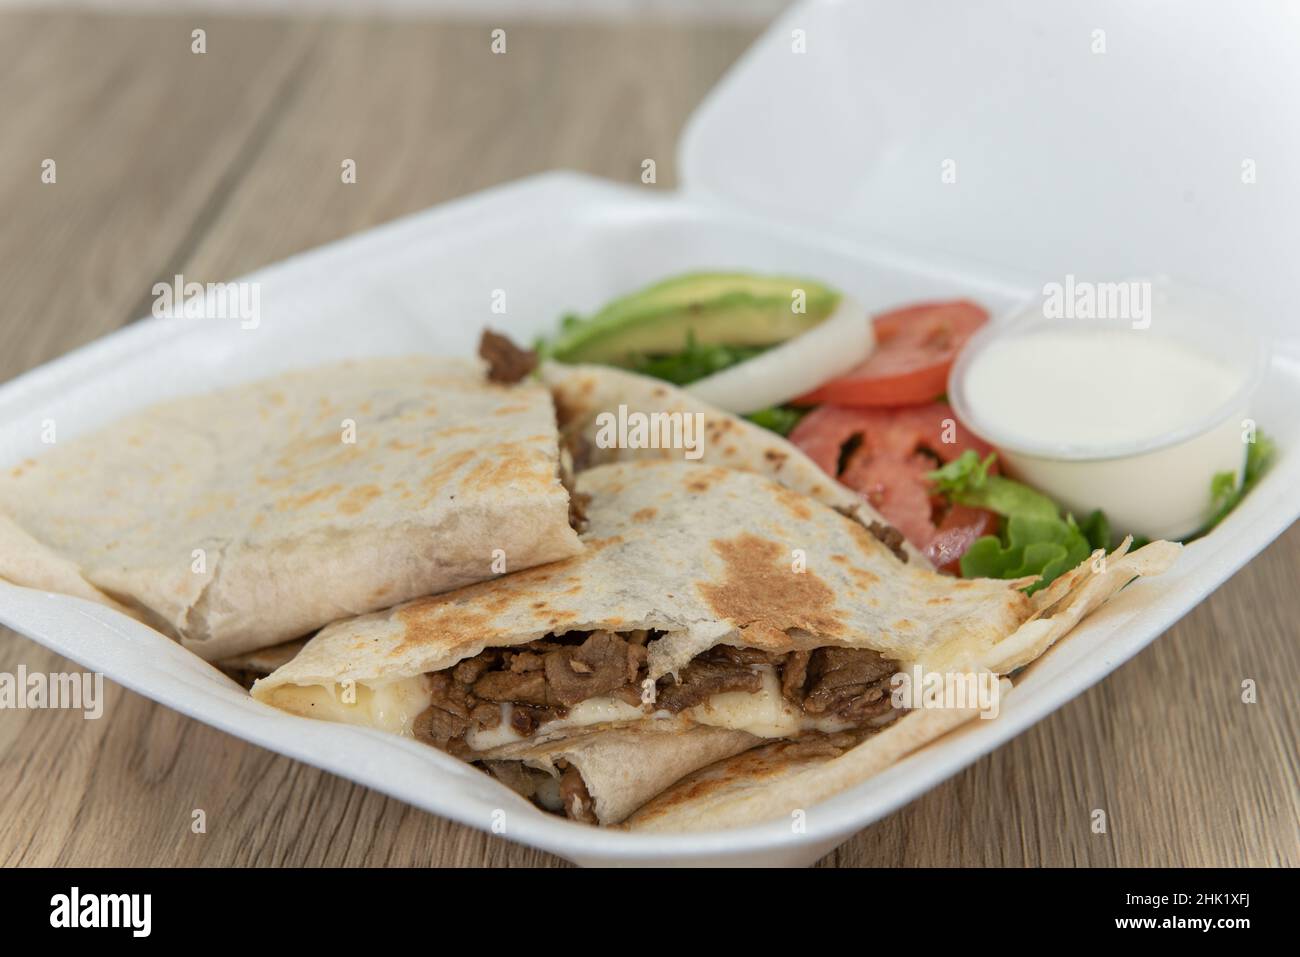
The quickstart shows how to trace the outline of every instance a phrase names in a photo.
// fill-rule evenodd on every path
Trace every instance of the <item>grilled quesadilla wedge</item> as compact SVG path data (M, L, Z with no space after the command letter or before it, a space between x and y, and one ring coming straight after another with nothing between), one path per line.
M1076 620L1068 594L1041 606L1007 581L954 579L898 559L888 546L840 512L754 473L661 460L602 465L578 475L578 492L589 497L585 551L576 557L324 628L293 660L253 687L253 697L295 713L370 726L417 738L490 768L513 760L562 784L566 814L613 824L675 777L711 762L715 749L737 753L762 739L797 739L813 734L867 738L899 717L889 694L890 677L909 666L1013 669L1029 660ZM611 781L588 779L570 738L628 730L641 736L621 742L623 777L618 801L602 791ZM689 740L692 760L679 760L669 742Z
M668 459L757 473L843 512L886 541L902 560L931 568L926 558L888 523L886 519L858 494L833 479L797 447L780 436L749 421L715 407L662 380L604 366L548 363L541 367L540 377L552 390L564 442L578 471L600 464L647 459ZM702 426L696 451L674 443L657 443L660 447L635 448L602 442L600 422L601 414L615 415L620 408L643 415L699 415Z
M857 743L845 736L822 736L791 742L773 742L697 771L655 797L625 821L627 829L658 832L704 831L739 827L785 816L859 783L981 714L973 704L963 707L911 710L874 736ZM967 675L1003 675L1037 658L1086 616L1136 577L1159 574L1173 564L1182 546L1159 540L1129 554L1127 540L1103 562L1093 559L1034 595L1034 615L1009 636L967 662ZM1002 676L998 685L1002 701L1011 690L1012 680Z
M213 393L156 405L0 473L0 575L17 584L66 591L129 610L210 661L299 638L328 622L493 577L493 550L507 553L512 570L572 556L581 548L569 518L570 498L559 476L561 459L553 407L547 390L535 382L505 385L488 381L479 362L411 357L335 363Z

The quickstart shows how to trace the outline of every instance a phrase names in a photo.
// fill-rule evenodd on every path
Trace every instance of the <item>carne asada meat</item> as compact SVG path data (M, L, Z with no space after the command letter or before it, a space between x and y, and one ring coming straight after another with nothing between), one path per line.
M701 703L716 694L735 691L755 693L761 689L762 683L761 675L750 666L729 660L725 653L715 655L710 651L692 661L681 670L679 683L672 681L658 691L657 706L674 714Z
M464 740L471 729L483 731L499 727L503 719L520 738L532 737L545 724L566 717L570 709L592 698L613 698L634 706L653 704L644 712L661 711L676 715L727 692L758 693L763 689L765 673L776 673L783 697L812 719L828 719L856 730L890 710L889 681L897 666L872 650L828 647L785 654L721 645L703 652L680 670L657 680L652 703L643 698L648 643L659 633L642 629L621 634L603 630L554 636L507 648L489 649L444 671L427 675L432 703L414 722L415 737L471 761L475 753ZM577 770L569 767L552 786L568 815L585 821L594 817L590 796Z
M488 363L488 377L490 381L503 384L513 384L522 380L534 370L538 363L538 357L536 352L519 348L506 336L485 329L479 342L478 355Z

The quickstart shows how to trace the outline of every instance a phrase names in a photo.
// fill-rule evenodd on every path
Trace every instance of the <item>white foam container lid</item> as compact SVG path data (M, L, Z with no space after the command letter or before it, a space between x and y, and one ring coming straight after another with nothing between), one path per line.
M1300 334L1293 305L1298 278L1283 257L1300 246L1296 186L1281 173L1300 131L1280 120L1300 89L1300 63L1282 56L1300 34L1295 16L1281 7L1091 4L1087 13L1009 3L799 4L774 24L696 113L681 143L682 191L674 194L556 173L507 184L361 234L244 277L262 284L262 322L255 331L212 320L146 319L0 387L0 464L39 452L42 422L55 418L62 438L82 433L145 404L339 357L413 351L467 354L488 322L525 338L551 328L562 311L589 310L617 294L678 270L728 268L804 273L826 279L875 310L913 299L965 295L1004 315L1033 296L1044 275L1189 273L1222 292L1269 304L1276 346L1254 412L1283 450L1272 472L1214 534L1191 545L1171 573L1127 588L1022 676L996 721L977 721L864 783L810 809L798 833L785 821L708 834L646 836L585 827L545 814L470 766L417 742L374 731L293 717L261 705L208 665L142 624L80 600L0 583L0 621L93 670L187 715L454 820L588 864L806 864L1040 719L1143 648L1291 524L1300 510ZM1240 183L1238 153L1258 159L1259 184ZM1106 29L1107 54L1088 54L1093 28ZM957 183L942 184L940 163L957 159ZM508 314L490 312L495 289L507 290ZM790 53L795 29L804 29L808 53Z

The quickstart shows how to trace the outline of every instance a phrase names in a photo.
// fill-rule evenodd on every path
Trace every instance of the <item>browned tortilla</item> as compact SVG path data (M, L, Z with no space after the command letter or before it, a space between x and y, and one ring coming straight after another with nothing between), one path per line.
M575 555L580 545L568 522L569 499L559 477L559 441L548 391L534 383L507 386L488 383L478 362L410 357L340 362L214 393L161 403L0 472L0 540L13 546L0 561L0 574L17 584L56 589L113 604L118 602L211 661L297 638L326 623L526 567Z
M451 667L487 648L519 645L554 633L649 630L658 636L648 646L651 678L675 672L718 643L784 653L830 646L871 649L903 668L990 670L1002 675L1033 659L1100 601L1137 575L1158 573L1177 554L1177 546L1158 542L1129 557L1115 556L1104 573L1071 573L1072 590L1044 590L1044 604L1023 595L1016 582L955 579L899 560L858 522L755 473L662 460L646 460L603 465L578 475L578 490L590 496L584 553L574 558L332 625L321 632L293 660L254 687L255 698L294 710L294 689L355 683L375 686ZM908 714L837 760L817 759L818 766L835 767L804 791L811 801L857 781L971 715L950 711ZM492 751L488 757L519 759L533 744ZM537 762L567 746L563 739L532 754ZM739 824L752 806L748 803L734 815ZM635 726L646 727L664 719L647 717ZM668 818L688 828L696 819ZM774 807L759 801L759 814Z

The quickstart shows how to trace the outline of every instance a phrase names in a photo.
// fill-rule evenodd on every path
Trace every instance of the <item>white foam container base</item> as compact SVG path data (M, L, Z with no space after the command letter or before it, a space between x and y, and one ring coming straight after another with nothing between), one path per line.
M42 421L55 419L61 441L165 397L195 393L335 358L415 352L470 355L482 326L491 324L525 340L552 327L562 311L588 310L616 294L677 271L706 268L807 273L840 287L873 310L920 298L969 296L1004 315L1035 292L1034 284L926 256L817 235L693 199L561 173L535 177L439 207L306 254L247 277L262 284L262 324L247 331L235 320L146 319L0 387L0 464L41 452ZM677 835L641 835L578 825L543 813L477 770L426 745L378 732L290 716L259 704L216 670L144 625L85 601L0 583L0 621L74 661L179 712L262 746L348 778L428 811L582 863L607 865L810 864L852 834L947 778L1077 695L1152 641L1288 527L1300 511L1300 421L1300 340L1280 342L1254 407L1256 420L1278 440L1282 455L1264 481L1212 535L1189 546L1172 572L1124 590L1027 672L994 721L976 721L866 782L808 810L800 833L786 819L734 831ZM506 315L491 312L494 289L506 291Z

